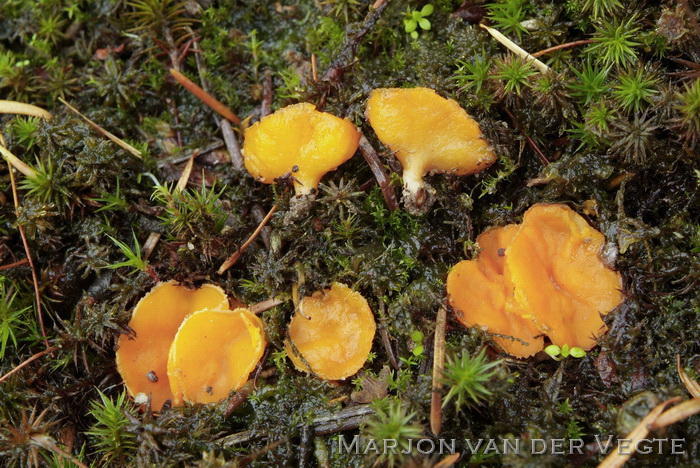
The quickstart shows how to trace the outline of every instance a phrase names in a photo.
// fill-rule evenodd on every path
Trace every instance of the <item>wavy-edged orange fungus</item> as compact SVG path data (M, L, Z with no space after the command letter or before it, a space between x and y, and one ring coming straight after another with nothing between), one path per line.
M207 283L198 289L189 289L171 280L157 285L139 301L133 312L129 327L135 332L135 336L120 335L116 357L117 368L131 397L140 393L151 394L151 402L153 410L159 410L166 401L173 399L167 372L168 357L171 344L181 324L188 314L206 308L228 308L228 299L222 288Z
M541 335L547 335L555 345L591 349L607 328L601 318L623 301L621 275L607 267L599 256L605 241L603 234L594 229L579 215L565 205L553 204L535 204L525 214L522 224L490 229L476 239L483 249L475 260L459 262L450 272L447 283L448 298L460 321L467 326L477 326L494 335L495 342L511 355L518 357L530 357L544 347Z
M600 316L607 314L622 302L622 279L619 273L610 269L604 264L599 255L605 243L604 235L589 225L582 217L565 205L540 205L532 206L525 214L521 228L506 250L506 260L511 282L516 286L514 297L519 306L528 310L536 326L549 337L553 344L561 346L578 347L588 350L595 346L597 338L608 330Z
M227 309L209 309L201 310L190 315L182 322L170 348L168 364L168 375L171 389L174 396L174 404L180 404L184 401L195 403L212 403L227 397L232 390L236 390L248 380L249 375L262 357L266 343L262 322L254 313L244 308L238 308L232 311Z
M476 260L463 261L454 266L447 278L447 288L449 300L460 322L467 326L477 326L494 335L494 341L509 354L519 357L528 357L543 349L543 340L540 332L531 320L522 317L525 311L505 307L513 295L513 287L504 279L505 249L519 228L516 224L490 229L478 236L477 241L482 248Z
M243 151L245 166L252 176L265 183L272 184L276 179L286 175L293 177L296 195L313 193L324 174L335 169L353 156L358 147L360 135L354 125L347 119L342 119L328 113L317 111L314 105L309 103L300 103L285 107L262 119L245 130L245 137Z
M361 294L340 283L334 283L330 289L316 292L300 301L298 308L289 325L289 339L285 344L288 355L298 370L310 372L326 380L340 380L351 376L358 372L364 364L370 352L376 329L375 319L367 302Z
M421 194L426 187L422 177L429 173L451 173L457 175L466 175L478 172L490 166L497 159L489 144L483 137L479 126L456 101L439 96L434 90L422 87L410 88L382 88L373 90L366 104L366 116L380 141L391 149L402 164L407 209L421 212Z

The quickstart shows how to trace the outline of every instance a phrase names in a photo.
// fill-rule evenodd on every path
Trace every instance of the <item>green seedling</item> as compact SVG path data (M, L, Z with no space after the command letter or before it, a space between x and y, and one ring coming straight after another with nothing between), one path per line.
M413 39L417 39L419 34L419 28L426 31L431 30L431 22L426 18L433 13L435 7L431 4L426 4L420 11L407 9L404 21L405 32L410 34Z
M569 356L576 358L581 358L586 355L586 351L578 347L574 347L570 348L566 344L562 347L553 344L545 347L545 352L551 356L555 360L559 361Z

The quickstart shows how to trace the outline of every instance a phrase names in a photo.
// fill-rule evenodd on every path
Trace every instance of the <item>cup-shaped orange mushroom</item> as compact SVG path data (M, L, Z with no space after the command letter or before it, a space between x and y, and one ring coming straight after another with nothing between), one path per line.
M590 350L596 343L596 339L606 331L606 326L601 318L623 302L621 274L608 268L599 256L605 242L604 235L592 227L582 217L565 205L553 204L549 205L539 204L530 208L525 214L521 228L511 241L505 252L509 281L515 285L514 306L519 309L526 309L537 327L551 339L552 343L561 347L565 345Z
M373 90L367 102L366 115L379 140L391 149L402 164L404 184L404 200L407 210L416 214L426 213L434 197L434 190L423 181L424 176L429 173L451 173L457 175L466 175L478 172L488 167L495 161L496 157L487 141L483 138L478 123L467 114L456 101L440 97L433 89L419 87L410 89L386 88Z
M488 230L477 238L482 250L475 260L459 262L448 275L447 286L448 298L460 321L467 326L478 326L494 335L494 340L508 353L517 357L527 357L544 348L541 335L547 335L554 344L588 350L595 346L597 338L607 330L601 317L623 302L621 274L608 268L598 255L604 244L604 235L592 227L579 215L565 205L536 204L526 212L522 224Z
M193 313L183 321L173 341L170 351L168 363L168 375L175 405L186 401L192 403L209 403L216 402L228 396L230 391L239 389L248 379L249 375L261 358L266 344L262 323L256 315L247 309L239 308L232 311L227 309L206 309Z
M364 364L370 352L376 329L376 325L373 314L367 302L361 294L340 283L334 283L330 289L316 292L300 301L298 308L289 325L289 338L285 344L288 355L298 370L310 372L326 380L341 380L356 374Z
M505 351L514 356L522 358L531 356L543 349L543 340L541 333L530 319L523 317L525 311L506 306L513 296L513 286L507 283L504 277L505 255L506 248L518 230L519 225L509 225L490 229L478 236L477 241L482 249L475 260L465 260L454 266L448 275L447 282L448 300L460 322L468 327L478 327L492 335L495 342Z
M315 192L323 175L335 169L353 156L358 147L360 135L353 124L347 119L342 119L328 113L317 111L314 105L309 103L300 103L283 108L254 124L245 131L243 154L246 169L257 179L268 184L274 183L275 179L287 176L292 177L296 195L309 195Z
M173 399L167 371L168 357L172 341L185 317L195 311L207 308L228 308L228 299L223 290L216 285L206 284L198 289L189 289L172 281L158 284L137 303L128 326L135 332L135 336L121 335L118 342L118 349L116 353L116 366L130 395L135 396L141 392L150 396L153 410L159 410L166 401Z

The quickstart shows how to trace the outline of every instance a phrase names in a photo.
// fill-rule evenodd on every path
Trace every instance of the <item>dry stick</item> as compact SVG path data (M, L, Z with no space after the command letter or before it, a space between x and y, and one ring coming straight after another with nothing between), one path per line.
M368 164L380 187L388 207L392 211L398 209L398 202L393 188L385 172L382 164L376 151L363 134L359 141L359 149Z
M199 86L193 82L179 71L174 69L170 69L171 75L184 87L198 98L210 108L225 118L233 122L237 125L241 124L240 118L233 113L230 109L212 96Z
M23 226L20 224L18 227L23 244L27 261L28 261L31 271L36 303L36 310L45 346L49 349L49 344L44 323L39 286L38 278L28 244ZM19 218L19 201L16 183L12 166L8 163L8 169L10 177L16 217ZM6 142L0 132L0 150L4 149Z
M14 101L0 100L0 113L13 114L17 114L33 116L43 118L49 120L53 117L49 112L39 107L29 104Z
M318 82L317 61L316 55L313 52L311 56L312 77L312 78L314 82Z
M271 308L286 302L285 300L275 298L271 298L257 303L249 307L249 310L255 314L261 313Z
M384 301L379 300L380 327L379 327L383 345L387 354L389 358L390 363L395 370L399 370L399 365L394 354L388 330L386 324L385 305Z
M230 416L236 409L240 407L256 389L254 380L250 379L243 384L228 400L224 413L226 417ZM267 378L273 375L277 370L273 368L260 372L259 378Z
M75 108L69 104L63 99L59 97L59 101L63 103L67 108L82 118L95 130L119 146L133 155L141 159L143 154L140 151L110 132L106 130L81 113Z
M0 266L0 271L13 268L28 263L28 261L25 257L25 259L20 260L13 263Z
M531 137L527 134L520 123L511 112L506 108L505 111L512 121L516 129L523 133L525 137L527 142L536 154L540 160L543 165L546 166L550 163L548 159L544 154L539 147Z
M431 430L436 437L441 432L442 401L441 389L444 387L442 382L445 356L445 338L446 316L446 309L444 305L441 305L438 311L436 322L434 341L433 365L431 407L430 414L430 422Z
M546 73L551 70L548 66L526 51L498 31L482 23L478 25L487 31L493 37L507 48L517 55L530 62L542 73Z
M239 145L234 132L228 120L219 118L218 116L215 116L215 120L221 129L225 144L231 161L233 165L237 170L241 170L243 167L243 159ZM205 76L206 68L201 58L200 54L195 54L196 63L203 91L209 94L209 84ZM199 49L199 44L195 39L193 42L195 48Z
M80 468L88 468L88 466L83 463L67 451L61 449L53 438L44 434L36 434L29 437L37 445L58 455L62 458L68 460Z
M455 465L461 456L461 452L456 452L445 457L439 462L432 467L434 468L449 468Z
M244 165L243 159L237 139L229 121L223 118L220 122L223 137L233 165L237 170L241 170Z
M16 169L24 175L29 178L37 178L37 172L18 158L6 148L4 146L4 140L0 140L2 143L0 146L0 153L10 165Z
M700 398L700 385L698 382L694 381L687 375L682 366L681 363L680 355L677 354L676 359L677 367L677 371L681 380L690 394L695 398Z
M591 38L586 40L582 40L561 44L539 51L532 54L531 53L532 57L539 57L558 50L567 48L576 47L576 46L589 44L595 42Z
M283 443L288 442L291 436L286 436L268 444L263 448L244 457L240 462L241 466L246 467L249 463L253 461L262 455L274 449Z
M675 397L661 403L649 412L642 420L624 439L630 441L630 446L635 447L639 441L645 438L649 432L651 427L661 414L667 405L679 401L681 397ZM631 456L633 451L626 452L622 451L612 451L597 468L621 468Z
M22 369L24 367L32 362L37 359L47 354L49 354L59 349L58 347L51 347L35 354L23 362L1 377L0 378L0 384L6 380L15 373Z
M700 413L700 398L692 398L694 399L687 400L677 405L662 413L650 426L651 430L659 429L670 425L688 418L696 414Z
M259 225L253 233L238 250L221 265L217 272L218 274L222 274L228 269L235 264L242 254L249 246L255 239L260 233L263 228L271 218L277 209L277 205L275 203L266 216Z

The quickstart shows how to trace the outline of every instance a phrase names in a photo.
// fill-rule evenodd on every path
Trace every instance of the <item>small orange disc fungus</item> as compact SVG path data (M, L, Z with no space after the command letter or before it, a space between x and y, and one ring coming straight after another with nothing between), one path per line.
M179 285L173 281L158 284L137 303L128 326L135 332L136 337L121 335L118 342L118 349L116 353L116 365L130 395L135 396L139 393L151 394L153 410L159 410L166 401L173 399L167 372L168 355L172 341L186 316L195 311L207 308L228 308L228 299L223 290L215 285L207 284L196 290Z
M357 373L364 364L370 352L376 329L376 325L373 314L367 302L361 294L340 283L334 283L329 290L319 291L301 300L297 312L293 317L289 325L289 340L285 343L288 355L298 370L312 372L323 379L332 380L342 380Z
M622 279L620 274L606 267L599 255L605 243L603 234L591 227L582 217L565 205L539 205L532 206L525 214L521 228L513 238L506 251L506 260L511 282L516 285L514 297L519 306L528 310L536 326L551 339L552 343L560 346L579 347L587 351L595 346L597 337L605 333L606 327L601 318L622 302Z
M522 358L530 356L543 349L542 335L547 335L553 343L561 347L565 345L590 350L596 343L596 339L607 330L601 317L622 303L622 282L620 274L606 267L599 255L604 243L604 235L594 229L579 215L565 205L536 204L526 212L522 224L490 229L479 236L477 240L482 249L475 260L459 262L448 275L447 286L448 298L460 321L467 326L478 326L495 335L494 340L509 354Z
M254 124L246 130L243 151L246 169L257 179L270 185L278 178L288 175L293 177L296 195L309 195L314 193L323 175L328 172L335 169L353 156L358 147L360 135L353 124L348 120L315 110L315 106L309 103L300 103L283 108Z
M506 305L513 296L513 287L504 279L505 251L512 238L519 228L516 224L490 229L478 236L477 241L482 249L475 260L466 260L455 265L448 275L447 282L448 299L460 322L469 327L477 326L494 335L494 340L500 347L511 355L523 358L531 356L543 349L543 340L540 332L531 320L522 317L523 310L507 310Z
M407 210L415 214L426 213L434 198L434 190L425 184L423 177L428 173L450 173L458 175L466 175L478 172L488 167L495 161L496 157L487 141L483 138L478 123L467 114L456 101L440 97L433 89L419 87L410 89L386 88L373 90L367 102L366 115L378 138L393 151L403 166L404 198Z
M262 323L256 315L247 309L239 308L232 311L227 309L207 309L196 312L187 317L180 327L172 343L168 363L168 375L175 405L187 401L191 403L209 403L216 402L228 396L230 391L239 389L248 379L249 375L261 358L266 344Z

